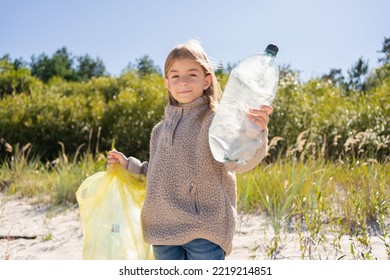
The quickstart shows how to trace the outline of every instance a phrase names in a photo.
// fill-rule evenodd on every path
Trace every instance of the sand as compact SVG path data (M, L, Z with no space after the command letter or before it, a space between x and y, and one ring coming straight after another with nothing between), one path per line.
M54 208L44 204L34 203L31 199L3 196L0 192L0 236L18 236L25 237L13 240L5 239L0 239L0 260L8 259L17 260L78 260L82 258L83 236L77 205L66 207L60 207ZM260 215L239 214L237 227L233 243L233 253L226 258L230 260L270 259L267 253L272 242L273 234L272 228L268 225L265 217ZM362 253L369 252L370 256L380 259L387 259L386 248L383 241L377 236L370 236L371 247L370 251L362 247L357 240L348 236L342 236L339 242L339 248L333 245L335 235L325 235L325 241L318 243L309 239L307 233L304 238L311 247L311 252L308 245L305 254L305 259L354 259ZM300 259L302 254L298 234L292 232L282 234L280 249L275 257L279 259ZM351 244L355 245L355 256L351 252Z

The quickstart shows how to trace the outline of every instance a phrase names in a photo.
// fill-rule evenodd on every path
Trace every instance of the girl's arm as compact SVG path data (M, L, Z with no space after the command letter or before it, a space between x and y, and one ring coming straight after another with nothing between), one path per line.
M139 174L146 175L148 166L148 162L144 161L146 162L141 163L137 158L133 157L129 157L128 160L127 170L134 174Z
M130 157L128 158L122 153L118 151L114 150L113 150L108 153L108 164L110 164L119 163L119 164L130 172L134 174L142 174L146 176L148 163L146 162L141 163L138 159L134 157Z

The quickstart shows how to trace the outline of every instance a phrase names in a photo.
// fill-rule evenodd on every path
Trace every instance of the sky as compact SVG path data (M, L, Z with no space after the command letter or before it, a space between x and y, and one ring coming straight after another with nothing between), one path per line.
M29 62L32 55L46 54L50 56L58 49L65 47L75 56L89 55L102 60L109 74L117 77L129 63L133 63L146 54L162 69L167 55L174 46L193 38L199 40L210 57L221 64L236 63L249 56L263 51L270 42L280 47L277 59L278 65L289 65L294 70L299 71L303 80L329 73L331 68L341 68L345 76L350 67L361 57L369 63L370 68L377 66L385 36L390 38L390 0L384 0L221 0L109 0L0 0L0 57L8 53L12 59L21 58Z

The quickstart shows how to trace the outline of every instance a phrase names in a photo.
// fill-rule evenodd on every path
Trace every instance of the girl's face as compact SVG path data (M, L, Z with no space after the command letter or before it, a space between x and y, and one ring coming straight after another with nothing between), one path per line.
M176 59L169 70L165 79L165 85L175 99L180 103L187 103L191 102L197 98L202 96L204 91L210 86L212 79L211 75L206 76L200 64L195 61L188 59Z

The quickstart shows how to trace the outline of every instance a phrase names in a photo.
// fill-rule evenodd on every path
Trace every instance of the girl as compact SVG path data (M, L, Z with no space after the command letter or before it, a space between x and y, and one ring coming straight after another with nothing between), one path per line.
M268 132L267 126L272 108L266 105L249 111L248 118L263 130L261 144L253 158L245 166L230 162L220 163L213 158L209 146L208 133L215 111L219 94L221 90L214 73L209 59L198 42L191 40L174 48L168 55L165 65L165 83L169 96L169 103L165 109L164 119L153 128L151 135L149 161L142 163L134 157L128 157L117 151L111 151L108 156L108 164L119 163L133 173L146 175L147 192L141 215L145 241L153 245L154 257L159 260L187 259L192 260L214 260L223 259L232 252L232 243L236 222L236 185L235 172L246 172L258 165L266 153Z

